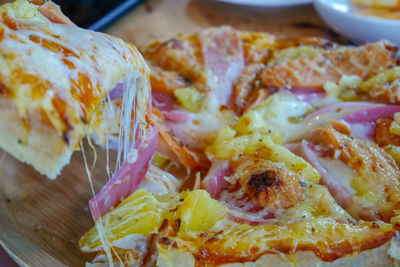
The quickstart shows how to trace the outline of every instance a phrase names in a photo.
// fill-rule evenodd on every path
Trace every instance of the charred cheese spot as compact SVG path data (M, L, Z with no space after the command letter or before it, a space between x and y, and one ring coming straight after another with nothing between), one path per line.
M301 186L299 177L293 172L288 169L285 165L266 160L256 159L251 159L238 166L235 173L239 178L238 182L249 198L254 202L261 206L276 209L285 209L294 205L303 198L303 187Z
M248 179L248 184L250 188L254 193L255 196L259 196L260 192L267 188L271 186L275 186L277 187L281 186L281 185L280 181L276 178L277 174L276 171L272 170L267 170L267 171L260 173L251 175L249 181Z

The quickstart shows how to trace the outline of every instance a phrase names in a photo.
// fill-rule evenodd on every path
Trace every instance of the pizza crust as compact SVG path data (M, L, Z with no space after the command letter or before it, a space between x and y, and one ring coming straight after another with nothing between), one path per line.
M336 260L332 262L327 262L323 261L310 251L301 251L296 253L293 258L283 254L266 254L254 262L235 263L223 264L216 266L233 267L238 267L242 266L251 267L262 267L266 266L283 267L302 266L307 267L311 266L330 267L348 266L357 267L394 266L396 265L397 261L388 255L388 250L392 243L388 242L377 248L369 250L366 250L356 255L349 255ZM170 248L168 251L162 250L157 259L157 266L162 267L184 267L195 266L195 259L191 253Z
M30 116L29 134L23 121L20 119L18 111L14 103L4 98L0 98L0 146L20 161L31 164L36 170L52 179L56 178L63 166L69 163L73 148L67 145L64 139L53 129L48 125L42 122L41 113L35 113Z

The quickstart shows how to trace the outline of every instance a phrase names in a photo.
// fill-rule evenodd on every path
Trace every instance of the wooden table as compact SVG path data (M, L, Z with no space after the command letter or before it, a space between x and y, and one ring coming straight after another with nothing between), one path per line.
M312 5L278 8L267 8L238 6L211 0L148 0L105 31L112 35L119 37L140 47L148 44L151 40L158 39L166 39L180 33L192 33L198 29L208 27L226 25L230 25L241 30L269 32L278 36L322 36L329 37L332 33L318 16Z
M82 155L79 151L74 154L69 165L64 168L60 177L54 181L49 180L36 172L30 167L17 161L5 152L0 151L0 241L12 252L19 263L36 266L83 266L86 260L90 260L92 256L83 254L79 251L77 243L81 235L93 225L87 206L87 202L92 196L84 169ZM201 28L213 26L230 25L242 30L257 31L266 31L281 36L323 36L327 37L331 34L311 6L302 6L286 8L260 8L237 6L206 0L150 0L145 2L136 9L130 12L106 31L127 41L135 44L140 48L152 40L169 38L179 33L191 33ZM98 190L107 180L105 172L95 171L95 189ZM105 153L99 149L99 160L96 166L104 166Z

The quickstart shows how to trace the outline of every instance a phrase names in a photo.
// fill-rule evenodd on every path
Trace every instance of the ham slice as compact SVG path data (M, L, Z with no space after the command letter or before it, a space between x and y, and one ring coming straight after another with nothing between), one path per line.
M233 83L239 76L244 68L245 64L242 43L238 35L237 31L229 27L220 27L211 29L203 30L198 33L198 37L201 45L201 50L204 62L207 69L207 81L213 95L221 105L229 105L233 87Z
M147 133L146 138L137 140L134 147L138 156L135 158L126 160L111 179L100 191L96 196L89 201L89 206L93 217L97 219L111 209L116 206L124 199L135 191L138 187L146 173L155 154L157 146L157 139L158 133L157 129L154 127Z
M46 1L45 3L40 5L38 9L39 12L49 20L54 23L70 25L75 25L69 18L62 13L60 6L59 6L51 1Z
M229 160L214 160L212 163L210 168L205 178L203 179L202 184L203 188L207 190L210 194L210 196L216 199L217 199L219 195L223 190L225 188L230 185L224 178L224 177L232 175L232 171Z

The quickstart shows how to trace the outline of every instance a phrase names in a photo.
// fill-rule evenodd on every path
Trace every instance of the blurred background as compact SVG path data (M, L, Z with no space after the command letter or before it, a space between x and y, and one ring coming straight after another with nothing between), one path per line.
M102 30L112 23L132 8L138 4L143 0L54 0L54 2L61 6L64 13L74 22L79 26L85 28L96 30Z
M104 29L131 9L144 0L52 0L62 7L62 11L76 24L81 27L99 31ZM0 0L0 4L11 2L14 2L11 0Z

